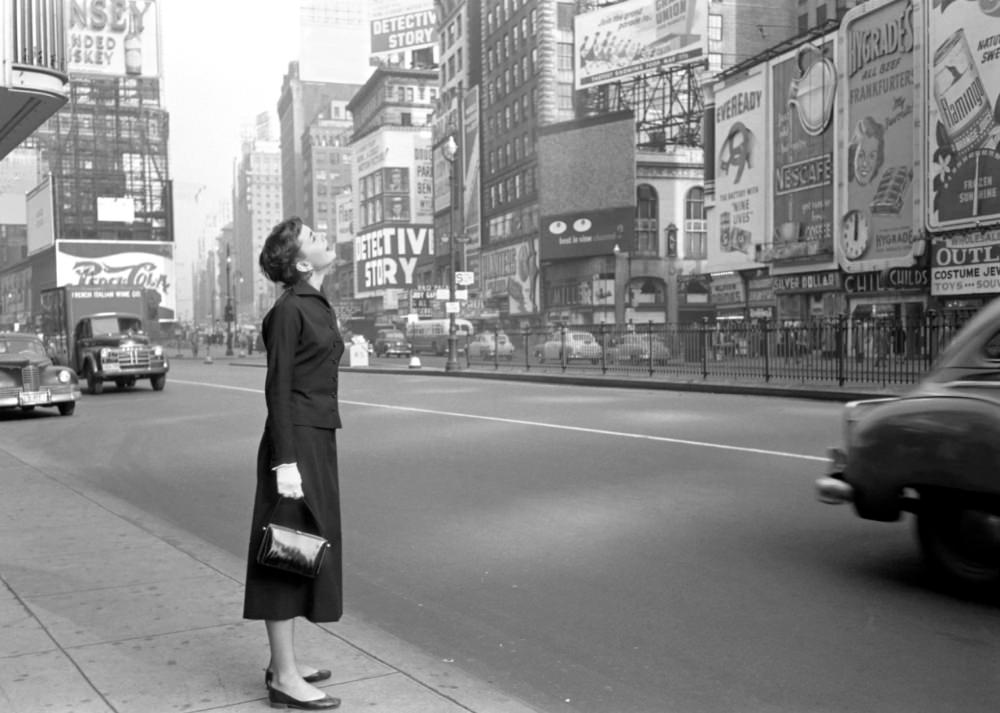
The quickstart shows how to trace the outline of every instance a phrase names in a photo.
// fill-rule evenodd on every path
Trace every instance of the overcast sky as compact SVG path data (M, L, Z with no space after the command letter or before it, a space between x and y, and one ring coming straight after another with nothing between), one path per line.
M231 188L232 161L238 155L240 127L263 111L275 112L283 77L289 62L298 56L297 2L254 0L161 0L162 47L164 86L171 127L170 146L171 171L179 196L204 184L213 193L224 193Z

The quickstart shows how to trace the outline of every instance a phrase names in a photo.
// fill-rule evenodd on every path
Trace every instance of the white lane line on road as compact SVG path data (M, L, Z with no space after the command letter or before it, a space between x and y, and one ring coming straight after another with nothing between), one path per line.
M530 426L583 433L699 447L820 462L828 462L826 457L700 441L642 434L524 420L421 408L345 400L341 399L340 403L358 406L434 415ZM258 394L263 394L263 390L250 388L180 380L174 379L173 383L230 390Z

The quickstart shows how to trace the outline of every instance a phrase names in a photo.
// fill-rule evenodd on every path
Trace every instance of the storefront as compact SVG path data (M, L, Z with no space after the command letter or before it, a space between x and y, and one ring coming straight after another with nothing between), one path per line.
M543 287L546 324L588 325L615 322L615 297L616 285L614 269L614 258L602 256L577 260L569 260L545 265L543 269Z
M933 239L931 252L930 291L932 299L929 304L945 316L964 317L980 308L1000 293L1000 227L984 230L966 231L943 234Z
M915 358L924 354L925 312L928 304L931 272L926 268L911 267L897 268L880 271L846 274L844 278L844 290L848 297L849 331L848 343L853 345L856 356L879 356L879 347L868 333L880 336L884 355Z
M843 292L842 274L838 269L773 276L773 289L777 303L777 321L784 325L802 324L820 318L834 318L846 312L846 298Z
M747 281L747 307L748 315L751 321L760 320L774 321L775 317L776 300L773 279L764 268L751 273Z
M901 322L921 321L927 308L930 284L930 271L926 268L911 267L907 268L898 267L883 271L844 274L844 289L848 299L848 313L852 319L886 318Z
M740 274L735 272L713 275L711 279L711 303L715 308L717 321L734 321L745 320L747 315L746 292L744 281Z

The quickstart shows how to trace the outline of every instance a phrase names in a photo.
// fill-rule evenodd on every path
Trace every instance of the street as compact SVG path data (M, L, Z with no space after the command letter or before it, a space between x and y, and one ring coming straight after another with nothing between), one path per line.
M813 497L813 480L824 471L824 449L840 440L840 405L783 399L444 378L420 373L381 375L342 371L339 391L345 428L338 434L344 529L346 610L546 711L555 713L884 712L994 711L1000 688L1000 608L990 603L964 601L933 586L921 566L909 523L861 522L850 509L822 506ZM196 360L173 360L165 391L156 394L142 381L134 391L85 396L70 419L46 413L0 414L0 447L60 480L106 491L240 557L245 553L253 491L255 455L265 415L262 368L237 368L221 357L211 366Z

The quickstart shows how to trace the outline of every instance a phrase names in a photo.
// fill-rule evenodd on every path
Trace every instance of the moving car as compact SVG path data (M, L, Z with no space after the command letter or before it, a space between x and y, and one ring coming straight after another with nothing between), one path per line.
M31 411L37 406L56 407L61 415L68 416L74 414L76 402L82 397L76 374L68 367L54 365L39 337L28 333L0 332L0 408L19 408L25 411Z
M621 363L639 365L649 364L651 358L654 365L665 365L669 360L669 350L664 342L655 335L645 334L627 334L617 340L605 350L606 364L616 364Z
M482 332L477 334L469 343L467 349L470 358L493 359L497 358L504 359L513 359L514 345L505 333Z
M988 304L956 335L924 380L904 396L847 403L843 414L844 445L831 449L827 475L817 480L818 499L826 503L852 503L859 518L887 522L899 521L904 511L915 514L917 540L929 568L950 581L967 585L1000 585L1000 299Z
M595 364L600 360L602 351L601 346L590 332L580 331L566 331L565 336L565 357L567 361L576 360L588 360ZM563 336L557 332L536 351L540 363L548 360L555 361L561 361L563 357Z
M379 329L376 336L374 344L374 352L376 356L384 356L407 357L411 355L411 346L403 332L397 329Z

